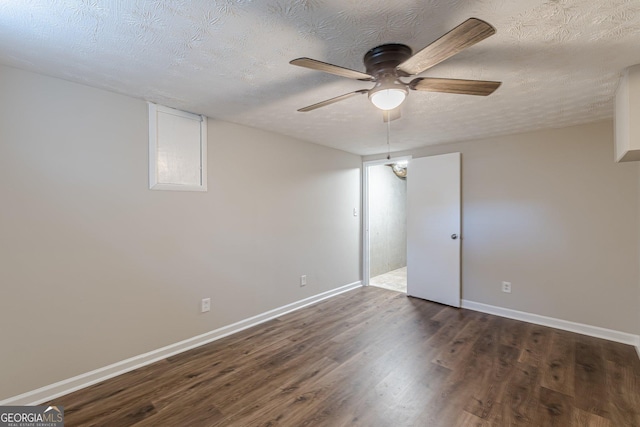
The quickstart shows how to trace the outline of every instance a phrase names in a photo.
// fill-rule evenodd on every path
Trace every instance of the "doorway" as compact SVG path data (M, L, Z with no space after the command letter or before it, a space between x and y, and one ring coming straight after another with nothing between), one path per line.
M461 152L417 158L402 157L363 163L363 285L383 286L396 277L405 278L403 292L410 296L437 302L460 308L461 294ZM401 161L410 162L404 188L404 202L387 194L392 190L379 183L378 173ZM396 231L390 225L395 222L389 216L400 216L390 210L394 205L404 206L404 230ZM391 261L392 246L404 248L404 260L406 269ZM386 252L384 248L385 238L378 235L382 231L393 235L392 241L388 240ZM404 234L404 242L399 243L394 239ZM379 257L385 259L380 268ZM380 222L379 215L388 216ZM377 209L376 205L383 205L383 209ZM384 249L379 252L380 245Z
M404 157L381 161L370 162L364 163L365 185L365 205L363 210L365 223L365 268L364 275L366 284L405 293L407 292L407 218L406 214L407 198L407 188L406 173L409 157Z

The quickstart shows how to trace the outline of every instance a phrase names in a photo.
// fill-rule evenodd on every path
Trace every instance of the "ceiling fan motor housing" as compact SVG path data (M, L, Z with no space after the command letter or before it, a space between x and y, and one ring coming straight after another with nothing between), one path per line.
M412 52L411 48L403 44L384 44L369 50L365 55L363 60L365 65L367 74L374 76L378 80L382 80L391 77L397 79L400 75L396 69L397 66L412 56Z

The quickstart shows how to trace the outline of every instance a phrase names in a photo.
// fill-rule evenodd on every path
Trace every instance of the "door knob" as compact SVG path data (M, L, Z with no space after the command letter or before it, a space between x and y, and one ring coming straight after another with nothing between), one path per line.
M455 240L456 239L458 238L458 235L454 233L454 234L451 235L451 239Z

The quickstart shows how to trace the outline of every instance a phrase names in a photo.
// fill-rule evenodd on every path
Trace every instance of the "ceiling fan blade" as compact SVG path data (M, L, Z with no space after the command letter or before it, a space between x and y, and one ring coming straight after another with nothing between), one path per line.
M495 28L489 24L476 18L470 18L441 37L399 65L397 69L409 75L414 75L419 74L465 49L475 44L496 33Z
M401 107L399 106L394 109L390 110L387 110L383 111L383 122L385 123L391 121L398 120L401 116Z
M359 90L357 91L341 95L321 102L302 108L297 111L301 112L306 112L314 110L343 100L359 94L363 94L368 92L368 90Z
M353 79L369 81L373 79L371 75L350 69L312 59L304 57L290 61L290 64L324 72L336 75Z
M437 78L416 78L409 83L409 87L414 90L423 91L437 92L461 94L485 96L489 95L495 91L501 84L501 82L491 81L468 80Z

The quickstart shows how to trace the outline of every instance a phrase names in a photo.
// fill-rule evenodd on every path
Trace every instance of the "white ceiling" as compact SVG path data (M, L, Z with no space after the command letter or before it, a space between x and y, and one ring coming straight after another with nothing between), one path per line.
M412 92L403 106L403 118L391 123L391 146L393 151L468 139L583 123L613 116L613 95L622 69L640 62L640 0L200 0L26 0L14 1L0 0L0 63L93 86L228 121L273 131L363 155L386 152L386 124L365 96L358 96L311 112L299 113L297 109L347 92L371 87L371 83L357 81L288 65L289 60L304 56L363 71L362 57L367 50L382 43L399 42L418 50L470 17L481 18L496 27L498 33L422 74L426 76L503 81L503 85L490 97Z

